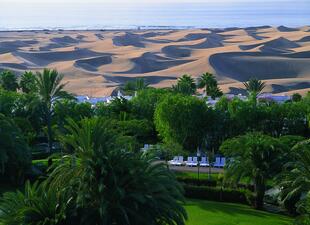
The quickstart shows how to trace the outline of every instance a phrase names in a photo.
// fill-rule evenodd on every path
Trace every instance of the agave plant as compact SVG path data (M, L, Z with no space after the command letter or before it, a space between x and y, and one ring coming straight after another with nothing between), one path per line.
M80 216L80 224L101 224L105 225L116 224L128 225L133 224L147 225L164 224L170 224L183 225L186 217L186 212L180 204L183 200L181 187L176 180L174 176L164 164L156 163L150 158L141 154L137 154L113 147L114 139L105 121L101 119L85 119L78 123L71 120L67 126L68 134L61 139L65 146L69 146L75 150L75 154L64 156L64 163L55 167L50 175L49 181L50 185L69 193L75 192L77 195L75 202L77 211Z

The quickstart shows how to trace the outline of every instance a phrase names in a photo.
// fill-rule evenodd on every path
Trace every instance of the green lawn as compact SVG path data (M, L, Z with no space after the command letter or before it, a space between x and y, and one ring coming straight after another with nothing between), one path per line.
M226 203L215 202L200 200L193 200L188 200L185 206L189 218L186 224L189 225L285 225L292 224L292 219L288 217L280 215L255 210L247 206L238 204Z

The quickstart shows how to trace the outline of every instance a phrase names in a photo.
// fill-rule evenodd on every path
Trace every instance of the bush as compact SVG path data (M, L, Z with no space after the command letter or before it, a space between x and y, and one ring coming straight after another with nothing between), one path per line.
M219 201L235 203L238 203L251 205L254 194L248 190L242 189L230 189L217 187L199 186L188 185L184 185L185 195L186 197L190 198L205 199L203 200Z
M177 175L177 180L181 183L185 184L185 185L202 186L215 187L217 185L217 181L213 179L202 179L198 180L197 178L185 177L178 177Z

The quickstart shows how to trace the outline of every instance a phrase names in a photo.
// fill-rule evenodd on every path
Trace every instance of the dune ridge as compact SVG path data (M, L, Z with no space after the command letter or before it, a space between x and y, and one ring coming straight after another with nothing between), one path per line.
M66 88L73 93L97 96L107 95L119 86L130 80L143 76L152 87L165 87L170 86L176 82L177 78L186 73L190 74L195 78L207 71L215 74L223 91L229 93L242 93L242 83L251 77L255 76L267 83L266 91L278 94L290 94L294 92L306 93L310 88L310 26L296 28L281 26L277 27L265 26L241 28L236 27L226 28L175 30L168 29L156 30L132 30L56 31L20 31L0 32L0 70L11 69L19 75L26 70L38 71L46 67L58 69L69 83Z

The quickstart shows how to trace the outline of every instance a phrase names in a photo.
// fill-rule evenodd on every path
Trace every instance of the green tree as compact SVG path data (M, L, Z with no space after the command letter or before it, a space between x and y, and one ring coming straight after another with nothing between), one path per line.
M302 141L296 144L292 149L290 160L286 163L284 167L284 171L277 177L279 187L281 188L281 194L280 196L283 203L290 202L290 203L299 201L300 197L304 194L308 193L310 189L310 140L305 140L307 141Z
M146 89L148 86L148 84L146 83L144 78L137 78L133 81L130 81L126 82L123 88L121 89L124 91L128 94L134 94L135 91L140 91Z
M14 183L22 183L24 179L25 173L30 169L31 161L30 150L24 137L21 131L16 125L12 119L6 117L2 114L0 114L0 173L0 177Z
M1 200L0 207L1 214L0 215L0 223L10 225L17 225L21 224L30 225L64 225L70 223L65 223L66 219L66 211L69 207L70 203L70 199L65 199L65 196L64 196L52 187L47 186L46 182L41 183L37 182L30 184L30 182L26 182L25 187L23 192L19 191L13 192L5 192Z
M278 162L282 151L282 145L278 140L267 135L259 133L248 133L244 135L227 140L221 145L220 150L225 156L234 159L228 161L226 166L225 175L226 178L238 182L243 178L250 178L254 186L256 195L255 199L254 206L259 209L263 207L263 200L266 189L266 183L267 179L271 179L274 175L278 173L281 168L281 164Z
M187 95L192 95L196 93L196 85L194 79L189 75L186 74L184 75L178 79L177 84L172 87L174 91L175 91L182 94Z
M298 93L294 93L292 96L292 101L297 102L298 102L302 100L302 96Z
M18 88L18 84L16 75L12 72L7 70L0 73L0 85L1 85L3 89L10 91L16 91Z
M206 125L210 122L212 118L208 112L210 111L204 102L205 101L200 100L195 97L189 96L171 94L164 97L161 102L157 106L155 112L155 122L156 128L160 135L166 143L178 143L184 147L184 149L193 151L197 149L198 146L200 146L205 135L206 129Z
M20 78L19 86L24 93L36 92L37 91L36 80L35 75L31 72L26 71Z
M176 180L172 172L163 164L154 163L152 159L140 154L136 154L122 150L113 147L115 142L118 137L109 130L107 122L101 119L86 119L77 124L70 119L68 127L68 134L61 139L64 145L74 149L74 154L64 156L65 163L56 166L50 175L49 181L50 185L58 188L70 196L75 196L74 201L76 208L76 215L78 215L80 223L95 224L139 224L143 225L162 224L172 224L183 225L187 214L179 202L183 200L182 195L182 189Z
M251 96L256 99L258 95L262 92L265 87L265 82L263 82L260 80L256 78L252 78L248 81L243 83L246 89L246 90L250 95Z
M38 96L41 103L43 107L43 114L45 123L47 127L47 133L49 149L50 153L52 150L52 143L53 139L52 135L52 118L54 110L54 103L63 98L69 97L69 94L63 90L65 84L61 83L63 76L61 75L55 70L44 69L42 73L37 73L36 79L36 84L38 91Z
M223 94L219 88L218 89L218 84L216 79L213 74L206 72L208 73L204 73L199 79L198 77L198 87L200 88L204 88L205 90L206 95L211 96L214 100L216 97L220 97Z

